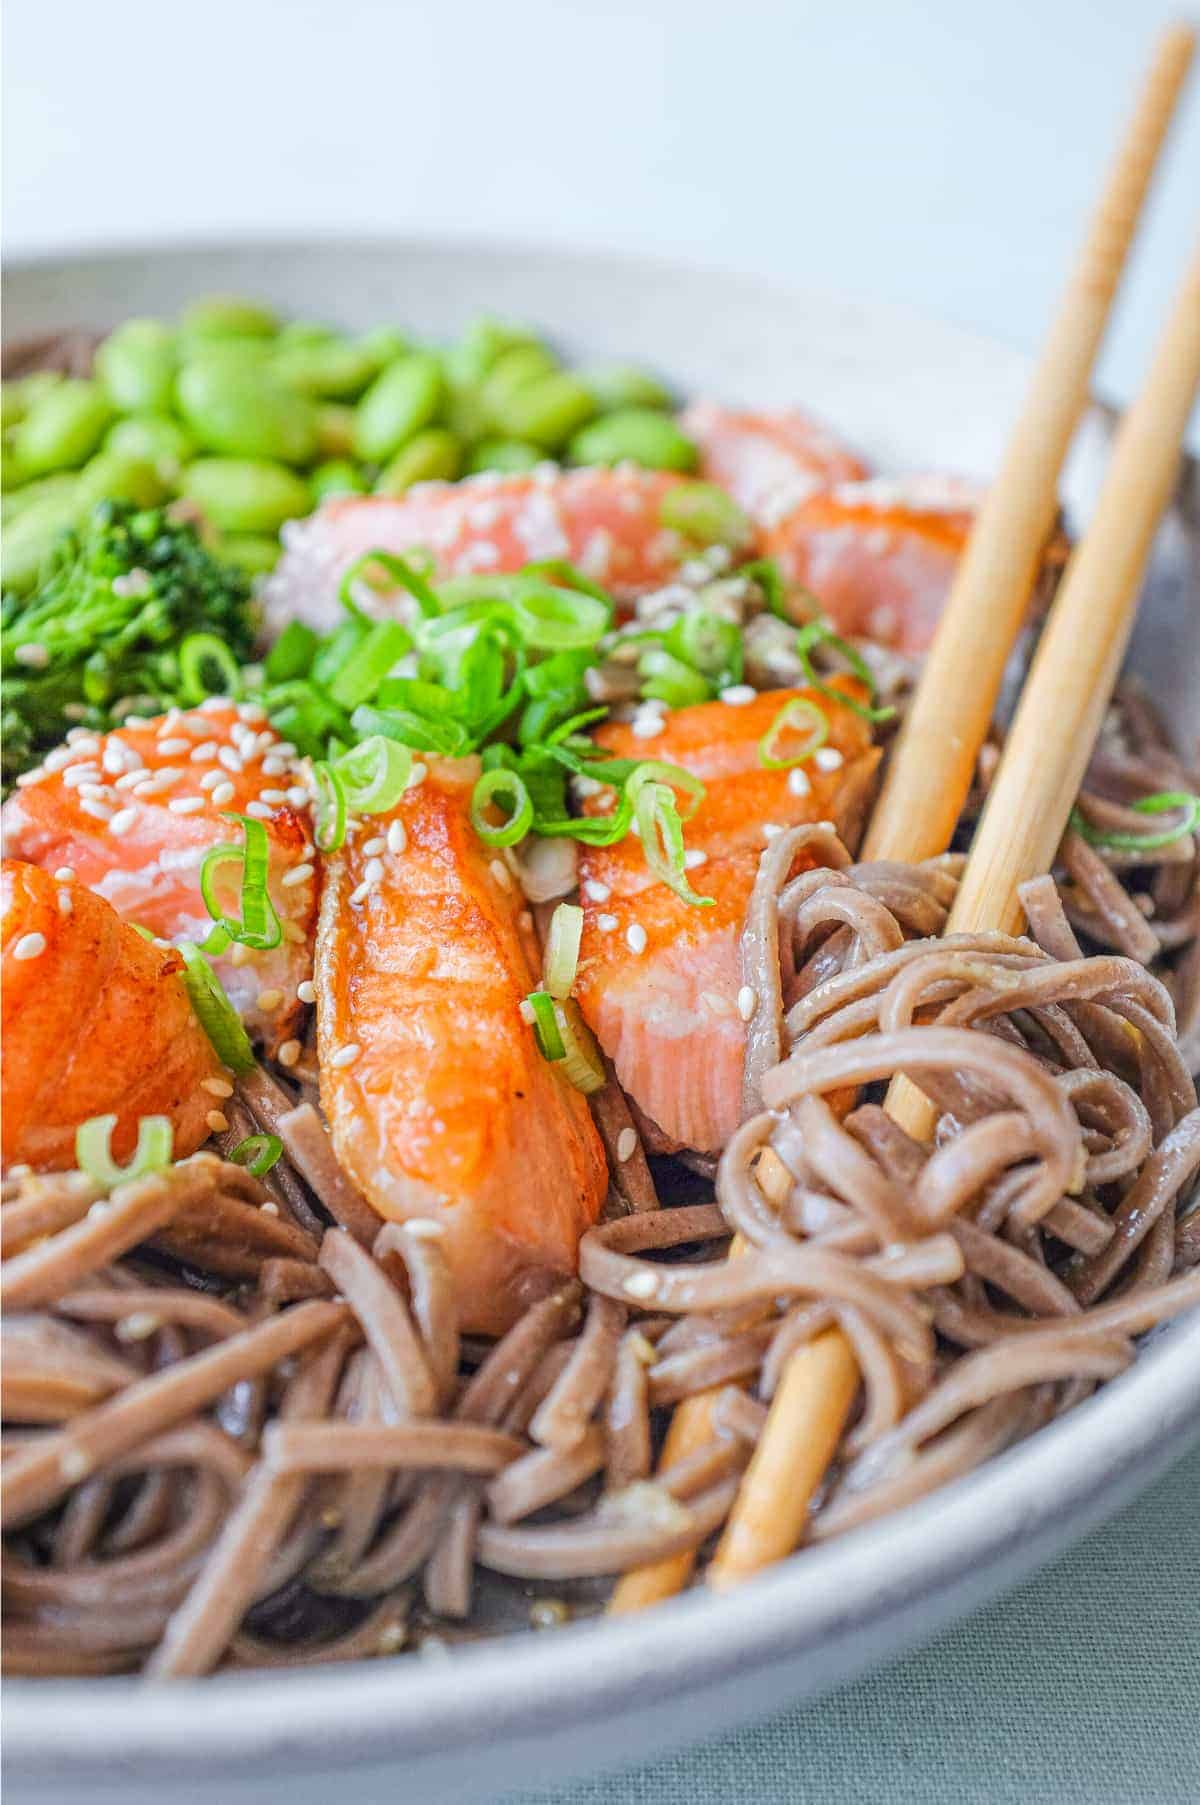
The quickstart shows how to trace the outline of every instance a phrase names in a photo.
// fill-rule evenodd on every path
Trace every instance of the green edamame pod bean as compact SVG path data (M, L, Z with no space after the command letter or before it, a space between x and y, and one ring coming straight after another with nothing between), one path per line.
M177 359L175 334L161 322L153 319L130 319L115 330L97 349L94 362L95 373L116 409L123 413L166 413L172 405Z
M65 479L62 487L45 491L35 500L25 505L7 526L0 555L0 573L5 588L23 592L33 588L60 533L77 524L81 516L77 477Z
M275 461L211 457L195 460L183 473L182 491L220 532L262 534L275 533L285 520L307 514L311 508L311 495L307 484L292 471Z
M414 436L390 461L381 472L375 486L375 493L396 496L402 494L415 483L434 480L455 480L461 471L463 452L461 443L452 432L444 428L430 428Z
M369 461L383 461L390 457L408 440L435 420L442 403L444 386L438 359L430 353L409 353L383 371L358 404L355 429L355 451L360 458Z
M547 355L546 348L533 332L528 328L484 316L477 319L470 324L457 344L451 347L446 354L447 369L452 381L462 383L479 383L494 367L503 354L514 349L534 347Z
M264 305L237 297L217 295L198 299L186 308L181 317L181 329L186 335L198 337L224 337L232 335L252 337L272 337L279 331L280 321L274 311Z
M315 456L318 442L318 415L314 402L274 380L270 373L240 359L217 358L202 357L184 365L176 385L180 412L202 447L235 458L276 460L290 464L306 464Z
M278 351L271 361L271 370L275 377L287 386L316 397L353 398L365 389L375 375L377 366L371 355L350 341L331 338L323 341L289 345Z
M101 451L85 465L79 476L78 494L85 509L103 500L118 500L131 502L140 507L154 507L167 498L171 490L151 461L123 456L119 452Z
M172 487L176 486L182 468L196 453L195 441L183 426L174 420L154 415L139 415L119 420L110 428L102 450L153 464L163 479Z
M545 459L545 452L541 447L519 440L493 440L481 441L473 450L468 461L468 472L473 473L489 472L510 473L528 472Z
M37 400L49 390L61 384L63 377L59 371L37 371L23 378L0 382L0 427L7 428L16 424L23 419Z
M531 343L508 350L498 357L481 390L483 408L488 418L504 432L501 415L511 397L527 383L555 372L558 367L556 360L547 348L539 344Z
M329 460L317 465L310 476L311 487L314 500L318 503L331 496L345 494L365 493L368 486L357 466L346 458Z
M568 448L570 461L577 464L610 465L629 460L649 468L690 472L697 467L698 453L695 444L683 434L672 419L658 411L641 408L628 408L602 416L573 437Z
M354 451L356 414L354 408L340 403L327 403L318 407L318 428L317 451L321 459L338 458L349 458Z
M409 353L413 348L410 340L397 329L389 326L380 326L360 335L356 342L359 349L371 359L377 371L381 371Z
M75 494L79 480L76 474L61 473L31 482L5 493L0 508L0 520L6 525L32 506L36 506L53 498L58 499Z
M15 428L3 429L2 450L0 457L0 492L7 494L27 484L28 476L22 464L14 441Z
M247 576L253 577L267 573L274 568L283 549L277 537L264 534L224 534L218 540L216 551L218 557L241 568Z
M448 379L442 414L445 423L461 440L470 443L486 435L489 428L489 418L478 385Z
M13 447L22 469L31 477L80 466L93 453L112 419L112 405L99 383L91 380L66 380L44 392L14 430Z
M333 327L319 322L291 321L281 327L275 341L275 348L279 351L299 346L321 345L335 339L339 336Z
M591 392L578 378L565 370L522 384L495 411L495 418L502 431L513 438L531 441L551 450L561 445L596 415L596 404Z
M612 364L587 367L577 372L579 378L592 393L600 409L605 412L630 408L670 409L673 405L673 398L665 386L652 374L636 366Z

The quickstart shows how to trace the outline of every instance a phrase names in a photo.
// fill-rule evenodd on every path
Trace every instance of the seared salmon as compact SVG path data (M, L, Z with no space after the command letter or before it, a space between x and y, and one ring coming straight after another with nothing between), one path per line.
M661 734L647 740L627 725L604 725L595 736L615 757L663 760L680 766L704 781L707 793L685 828L692 887L714 901L710 908L687 903L651 873L635 835L609 847L581 847L580 878L584 925L575 996L629 1096L667 1142L715 1154L739 1125L746 1026L739 1008L741 977L739 942L761 852L774 827L829 820L853 843L878 759L867 723L850 710L810 690L775 690L736 706L716 700L666 714ZM789 771L762 768L758 745L788 701L800 695L815 703L829 719L828 739L815 757ZM837 678L834 683L861 697L852 680Z
M430 758L426 774L388 813L374 816L327 863L317 937L316 974L321 1101L340 1163L382 1217L397 1220L426 1219L438 1225L457 1279L462 1325L470 1331L499 1333L548 1279L574 1272L580 1235L598 1216L607 1188L607 1162L585 1099L539 1052L519 1005L538 982L538 951L531 918L505 864L478 839L467 812L480 762Z
M4 1163L24 1162L42 1171L75 1166L75 1131L88 1118L113 1113L118 1119L110 1139L114 1157L123 1161L133 1152L142 1115L167 1115L173 1123L175 1155L190 1155L211 1132L205 1118L216 1105L204 1082L222 1076L220 1062L193 1012L181 975L184 962L177 952L154 945L125 923L108 903L79 883L15 859L5 859L0 873L3 919L2 993L4 1038L2 1147Z
M869 467L825 426L795 408L773 413L733 410L708 400L691 403L680 418L681 429L701 447L701 475L724 488L752 518L760 518L770 507L778 511L790 508L815 490L837 483L854 482L867 476Z
M272 1053L292 1034L302 1008L296 986L309 978L318 889L308 822L309 799L291 746L282 741L257 707L215 699L189 711L178 710L101 735L76 732L25 778L3 807L6 853L53 870L64 867L110 903L122 917L169 941L203 940L214 925L200 891L200 865L215 844L243 844L243 828L230 813L248 814L263 821L270 850L268 886L284 935L275 949L257 953L236 945L214 962L216 971L251 1032L264 1039ZM237 914L237 885L222 882L218 896L229 914Z
M400 554L422 549L430 553L437 577L516 572L529 562L565 558L620 599L630 599L671 579L689 550L661 521L662 498L680 477L627 465L612 469L587 468L560 472L554 465L527 475L478 475L456 482L418 483L401 498L346 497L329 500L307 519L289 523L283 530L285 553L263 588L269 625L277 629L296 617L323 631L342 618L337 596L340 579L354 560L374 549Z

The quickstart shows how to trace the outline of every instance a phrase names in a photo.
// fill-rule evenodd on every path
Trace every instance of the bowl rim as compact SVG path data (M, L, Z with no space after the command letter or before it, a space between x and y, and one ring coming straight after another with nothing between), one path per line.
M237 1674L150 1688L136 1679L10 1680L3 1690L3 1731L8 1775L42 1780L121 1773L165 1780L346 1767L433 1755L447 1747L486 1749L552 1725L559 1731L665 1702L801 1654L875 1636L877 1659L904 1639L903 1622L921 1608L927 1635L940 1622L996 1592L1063 1543L1063 1519L1076 1535L1119 1508L1200 1438L1200 1311L1153 1338L1127 1372L1069 1414L965 1477L885 1519L792 1557L730 1595L694 1591L642 1615L585 1622L544 1635L501 1638L455 1650L453 1660L409 1660L401 1686L387 1661ZM102 259L167 259L173 256L356 250L401 254L540 259L647 277L680 276L821 304L851 306L870 320L940 332L962 344L1018 358L1013 346L913 308L855 298L680 258L604 252L498 238L318 229L181 237L149 245L132 239L43 247L6 261L5 278ZM834 1660L829 1685L846 1676Z

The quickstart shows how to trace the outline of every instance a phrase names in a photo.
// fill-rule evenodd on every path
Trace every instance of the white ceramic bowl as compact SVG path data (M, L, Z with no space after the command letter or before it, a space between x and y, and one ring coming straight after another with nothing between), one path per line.
M1065 1419L928 1500L836 1543L804 1552L728 1598L696 1593L642 1616L484 1643L440 1660L415 1658L147 1689L134 1681L11 1682L5 1690L4 1741L10 1800L119 1800L125 1805L287 1798L292 1805L341 1800L482 1798L643 1756L820 1692L923 1639L1032 1570L1130 1499L1200 1435L1200 1314L1155 1336L1130 1371ZM289 310L361 326L389 320L447 336L481 309L539 321L574 351L646 359L687 390L766 404L797 400L824 414L884 467L935 467L985 475L992 469L1021 392L1026 360L1010 350L911 314L703 271L549 252L414 242L328 241L123 251L39 261L8 272L5 335L171 310L195 293L232 290L268 297ZM1200 728L1195 469L1186 505L1166 528L1133 654L1187 734ZM1072 463L1066 494L1076 514L1093 494L1107 427L1096 409Z

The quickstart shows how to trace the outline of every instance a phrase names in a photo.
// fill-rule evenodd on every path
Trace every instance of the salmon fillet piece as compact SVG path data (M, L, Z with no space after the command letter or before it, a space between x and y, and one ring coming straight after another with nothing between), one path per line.
M395 1220L428 1219L438 1225L457 1280L462 1326L474 1332L498 1334L554 1279L576 1271L578 1238L597 1218L607 1190L608 1164L585 1098L540 1053L519 1004L538 983L539 956L531 918L503 863L476 836L467 811L480 762L466 759L429 759L425 778L387 814L376 815L328 863L317 934L316 973L321 1100L339 1162L382 1217Z
M654 877L633 834L609 847L580 847L580 879L584 924L575 996L629 1096L669 1143L713 1154L723 1147L740 1120L746 1026L737 1007L741 984L740 939L759 860L771 828L828 820L851 842L856 837L879 755L871 744L869 724L849 709L809 689L765 691L741 707L716 700L667 714L662 734L648 740L635 735L630 725L604 725L594 737L617 758L654 758L679 765L704 781L707 793L683 831L693 861L688 876L695 891L715 899L708 909L689 904ZM806 760L800 777L759 765L759 743L789 699L803 696L825 712L830 730L819 761ZM852 679L833 680L857 699L864 691Z
M702 399L689 405L680 417L680 428L701 447L701 476L723 487L752 518L759 518L772 506L777 512L792 507L817 489L867 477L869 467L821 423L797 409L774 412L738 411Z
M586 468L564 471L551 467L526 475L478 475L456 482L418 483L401 498L345 497L328 501L306 520L291 522L283 529L284 555L263 588L268 624L277 630L295 617L322 631L342 619L337 587L346 569L363 554L376 549L401 555L422 548L432 555L436 577L515 572L530 562L565 558L622 600L667 583L689 552L677 533L663 528L660 515L663 496L681 480L677 475L626 465L614 469Z
M974 486L949 478L919 477L845 484L810 495L780 515L771 515L762 537L762 552L777 559L787 580L810 591L840 634L870 638L911 656L923 653L930 645L981 496Z
M135 1148L140 1116L167 1115L173 1124L175 1156L189 1155L210 1135L206 1119L215 1098L203 1088L204 1080L222 1076L222 1067L191 1006L182 978L183 960L175 951L155 946L122 921L110 905L76 881L57 881L47 870L7 858L0 869L3 916L2 995L4 1040L2 1149L4 1163L23 1162L43 1171L75 1167L75 1129L94 1115L117 1115L110 1143L115 1158L125 1161Z
M269 843L268 887L284 933L278 947L261 953L234 945L213 965L249 1030L274 1050L293 1033L303 1008L296 996L297 985L310 977L318 889L309 834L309 800L294 753L254 706L214 700L99 735L77 732L23 780L2 808L6 852L50 870L68 867L83 884L105 898L123 918L169 941L203 941L214 925L200 891L200 865L213 845L243 843L243 827L230 813L248 814L262 820ZM218 894L230 914L237 914L236 872Z

